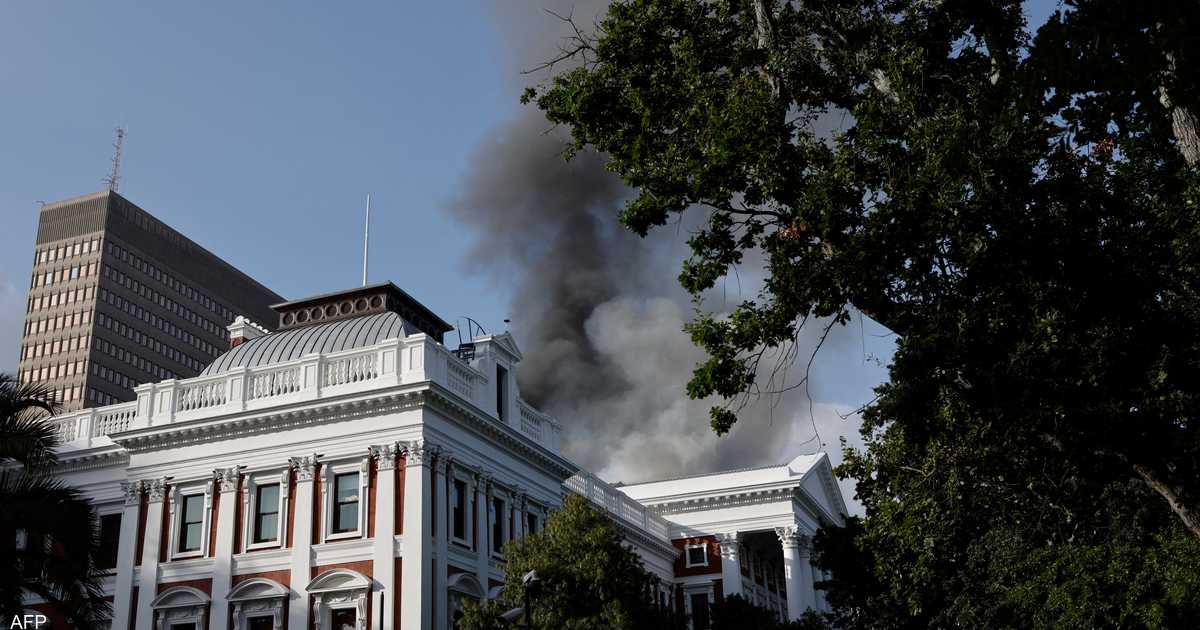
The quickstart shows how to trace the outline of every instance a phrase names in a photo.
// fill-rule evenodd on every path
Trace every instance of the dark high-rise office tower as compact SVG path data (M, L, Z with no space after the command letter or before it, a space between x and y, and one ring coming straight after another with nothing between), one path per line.
M196 376L212 359L229 348L227 327L238 314L267 325L274 322L275 313L268 306L284 299L113 191L107 191L44 205L41 210L18 372L20 382L38 383L56 392L66 411L134 399L133 387L144 382Z

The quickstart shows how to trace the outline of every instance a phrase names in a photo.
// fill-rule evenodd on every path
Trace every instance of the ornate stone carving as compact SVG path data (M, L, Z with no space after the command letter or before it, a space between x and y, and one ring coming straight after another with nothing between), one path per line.
M740 547L741 536L740 532L731 532L727 533L718 533L714 535L720 551L720 555L724 558L737 561Z
M240 473L238 467L231 467L227 468L214 470L214 479L219 483L219 490L222 494L236 491L240 477Z
M433 454L432 449L422 440L414 440L409 442L404 446L405 466L414 465L424 465L428 463L430 458Z
M311 456L294 457L289 459L289 464L293 471L295 471L297 481L313 481L315 473L317 455L309 455Z
M375 460L376 464L378 470L392 470L396 468L398 450L395 445L391 444L376 446L371 447L371 453Z
M804 551L808 545L808 537L804 535L801 529L795 526L787 526L785 527L776 527L775 531L783 547L797 549Z
M139 481L133 481L131 482L121 482L122 492L123 492L126 506L139 505L143 489L143 482Z
M166 477L141 482L149 496L149 501L161 501L165 498L166 490Z

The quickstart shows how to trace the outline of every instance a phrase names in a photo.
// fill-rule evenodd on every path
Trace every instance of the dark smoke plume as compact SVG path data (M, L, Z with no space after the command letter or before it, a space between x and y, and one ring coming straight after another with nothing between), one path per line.
M466 261L469 268L516 288L512 304L513 332L525 355L518 374L522 397L563 421L565 455L610 480L633 481L748 466L774 464L821 447L814 430L822 424L822 438L836 450L836 434L858 433L840 419L832 405L812 404L802 388L770 401L763 400L744 411L732 435L718 439L708 427L707 411L712 401L690 401L684 388L692 369L704 357L681 330L691 313L688 298L676 283L680 260L686 255L686 229L662 228L644 240L620 227L616 214L631 192L603 168L603 156L583 152L568 163L562 157L566 130L552 128L536 108L528 107L484 138L474 154L460 195L449 204L448 211L475 231L476 239ZM498 3L496 19L509 37L514 99L523 87L542 78L519 73L551 57L567 26L560 20L526 3ZM589 25L607 3L551 3L550 10ZM754 294L758 285L752 269L742 272L744 287L730 286L730 305ZM719 291L708 308L723 311Z

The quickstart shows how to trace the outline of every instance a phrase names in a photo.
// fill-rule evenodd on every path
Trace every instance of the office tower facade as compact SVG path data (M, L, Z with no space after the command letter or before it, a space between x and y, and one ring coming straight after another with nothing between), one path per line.
M269 306L284 299L116 193L105 191L44 205L41 209L18 370L19 381L38 384L53 390L66 411L134 400L133 388L141 383L192 377L229 347L227 327L238 314L258 322L270 323L274 315Z

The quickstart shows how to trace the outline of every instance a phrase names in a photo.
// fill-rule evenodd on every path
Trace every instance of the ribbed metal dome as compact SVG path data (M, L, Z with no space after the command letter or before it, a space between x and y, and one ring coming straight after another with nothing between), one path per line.
M234 368L265 366L294 360L308 354L333 352L370 346L390 338L401 338L421 332L394 312L390 311L291 329L269 334L243 343L220 356L201 372L201 376L219 374Z

